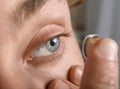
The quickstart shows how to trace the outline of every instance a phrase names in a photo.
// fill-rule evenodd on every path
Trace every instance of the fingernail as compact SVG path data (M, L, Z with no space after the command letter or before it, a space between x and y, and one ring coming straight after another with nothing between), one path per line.
M116 42L110 39L106 38L106 39L101 40L99 44L98 45L97 49L100 55L104 57L109 60L114 61L117 54L117 46Z
M64 81L58 80L55 85L53 89L70 89L69 86L70 85L67 85Z

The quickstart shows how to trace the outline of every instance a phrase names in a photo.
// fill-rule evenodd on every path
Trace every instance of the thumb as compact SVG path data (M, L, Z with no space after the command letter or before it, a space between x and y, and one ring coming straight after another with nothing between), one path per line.
M87 60L85 66L81 83L81 89L118 89L118 56L117 58L118 51L118 47L115 41L105 38L107 39L102 39L98 41L92 46L88 54Z

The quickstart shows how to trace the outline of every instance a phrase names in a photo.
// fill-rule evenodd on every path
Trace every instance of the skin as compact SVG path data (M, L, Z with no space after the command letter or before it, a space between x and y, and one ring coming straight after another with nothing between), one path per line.
M117 61L113 61L118 59L117 58L117 49L118 51L117 45L114 41L109 39L104 41L104 39L94 45L93 51L92 49L93 54L89 54L88 59L88 60L85 65L85 69L83 70L84 66L83 59L72 30L68 5L66 0L49 0L39 9L33 14L29 16L24 17L24 13L14 13L12 12L17 9L15 8L24 2L24 0L0 0L0 56L0 89L47 89L45 88L52 89L70 89L79 89L80 87L83 89L117 89ZM60 36L61 44L60 48L55 52L50 55L47 55L47 57L33 58L33 54L31 58L31 55L34 50L42 44L43 44L48 40L53 38L57 36ZM110 44L112 43L113 44L109 47L113 46L114 57L112 57L112 61L110 60L105 60L110 58L100 56L102 55L97 54L96 48L103 41ZM106 81L112 81L115 83L108 87L111 83L102 82L105 80L103 80L97 79L99 75L99 73L104 73L100 75L102 79L103 76L112 76L112 72L116 74L110 79L112 80L107 80L109 77L106 78ZM98 80L97 84L93 82L95 81L93 80ZM105 53L109 53L107 49L106 49ZM110 71L106 73L105 69L106 70L110 70ZM94 81L87 81L87 79L92 80ZM68 35L70 36L66 36L66 33L70 34ZM83 77L81 77L82 75L82 71L83 73ZM95 71L96 72L91 72L91 71ZM101 67L99 66L104 65ZM18 16L21 15L22 14L22 16Z
M48 0L44 6L28 19L24 21L20 27L16 26L11 20L10 15L14 8L16 8L16 4L23 3L23 0L11 0L13 1L5 0L0 0L0 6L2 7L0 10L0 39L0 54L1 52L0 59L0 89L45 89L48 83L54 79L60 78L65 79L67 79L68 70L74 65L79 65L80 63L82 67L83 66L83 62L80 53L79 49L72 31L70 19L68 6L66 1L64 0L58 1L60 0L52 0L50 1ZM59 33L61 32L59 28L62 28L62 35L64 31L65 32L69 32L70 36L66 37L64 36L60 36L62 40L61 45L64 47L57 51L61 51L61 52L57 52L53 54L48 56L50 58L49 59L45 57L37 60L42 60L40 61L36 61L28 56L33 50L39 46L40 46L40 43L45 43L43 42L38 42L38 40L43 40L53 38L54 33ZM26 50L29 45L32 45L31 49L26 54ZM49 38L45 35L53 33L51 34ZM31 42L31 40L33 40L36 42ZM57 56L58 57L53 58L53 56ZM50 28L48 29L43 29L45 28ZM38 45L34 47L33 45ZM57 55L59 53L61 56ZM40 37L42 34L42 38ZM43 60L48 60L46 61Z
M49 89L119 89L118 86L118 47L115 41L108 38L105 38L98 41L90 48L88 49L91 49L89 53L88 52L87 60L85 64L85 66L84 70L79 66L73 66L69 72L69 77L70 81L68 81L61 79L57 79L51 82L50 86L49 84ZM83 73L82 76L80 71L84 72ZM89 43L93 43L93 41ZM96 42L96 39L95 40Z

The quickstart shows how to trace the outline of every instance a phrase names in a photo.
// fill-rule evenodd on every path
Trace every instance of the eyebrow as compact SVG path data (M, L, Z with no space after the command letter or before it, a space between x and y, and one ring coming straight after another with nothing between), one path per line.
M20 26L23 22L24 21L29 18L36 12L37 12L37 10L41 9L43 5L48 1L46 0L27 0L21 3L22 4L17 5L14 11L13 10L11 17L12 15L11 19L12 18L14 24L17 24L15 25Z

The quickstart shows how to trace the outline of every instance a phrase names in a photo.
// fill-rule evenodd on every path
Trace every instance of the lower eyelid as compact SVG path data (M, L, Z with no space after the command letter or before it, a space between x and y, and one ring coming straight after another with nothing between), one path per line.
M64 31L65 29L59 26L55 25L50 25L52 26L49 25L47 26L46 26L42 29L36 34L35 35L31 41L30 42L27 48L25 54L27 54L23 56L26 57L26 55L29 55L30 53L31 52L40 45L45 42L51 38L53 38L53 37L61 35L65 33Z
M37 63L39 64L44 63L48 63L58 59L62 56L65 49L64 37L63 39L61 36L60 41L60 46L57 51L50 55L42 57L36 58L33 56L31 56L31 59L33 59L27 62L32 63L38 64Z

